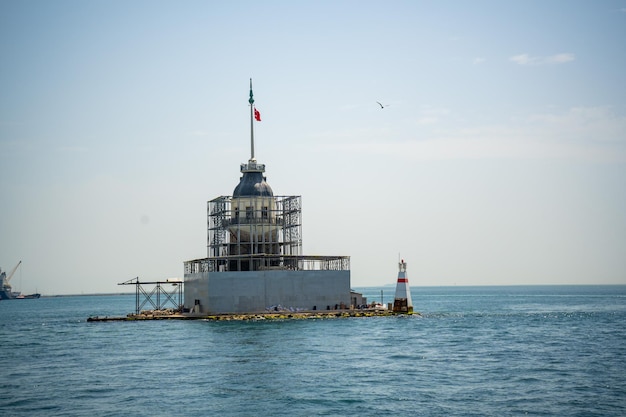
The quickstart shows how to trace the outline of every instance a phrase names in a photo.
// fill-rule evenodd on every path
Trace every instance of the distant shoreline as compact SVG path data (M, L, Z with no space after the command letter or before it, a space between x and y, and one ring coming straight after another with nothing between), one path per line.
M489 288L508 287L512 288L529 287L602 287L625 287L626 283L622 284L514 284L506 285L502 284L486 285L446 285L436 286L438 285L427 286L411 285L411 289L428 288L426 289L447 288ZM70 297L77 296L110 296L133 295L137 293L133 292L92 293L46 295L42 294L40 298ZM370 289L391 288L395 288L396 283L373 286L352 286L352 289Z
M40 298L52 298L65 297L86 296L110 296L131 295L135 295L135 292L125 292L123 293L99 293L77 294L66 294L50 295L46 295L42 294Z

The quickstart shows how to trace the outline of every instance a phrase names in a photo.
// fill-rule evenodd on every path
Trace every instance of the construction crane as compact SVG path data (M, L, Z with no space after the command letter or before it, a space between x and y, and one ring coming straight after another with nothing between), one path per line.
M20 260L17 265L13 268L6 278L6 283L7 285L17 270L20 265L21 265L22 261Z
M18 293L13 293L12 288L9 282L22 262L23 261L19 261L17 265L13 268L7 276L6 272L0 271L0 299L9 299L14 298L21 295Z

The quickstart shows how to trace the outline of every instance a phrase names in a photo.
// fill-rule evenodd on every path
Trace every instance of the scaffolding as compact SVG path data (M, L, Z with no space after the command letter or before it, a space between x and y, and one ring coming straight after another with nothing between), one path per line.
M269 196L250 198L234 198L230 196L221 196L207 202L208 258L212 260L209 270L216 271L246 271L285 267L284 257L290 258L301 256L302 245L301 196ZM263 258L263 262L256 262L249 258ZM297 264L290 264L288 268L297 268Z
M173 280L144 282L140 282L138 277L129 280L117 285L135 285L135 293L136 297L135 314L139 315L144 306L149 303L154 310L165 310L168 305L171 305L174 310L181 310L183 306L183 281L178 279ZM143 285L156 285L149 293L144 289ZM141 297L143 294L143 300Z

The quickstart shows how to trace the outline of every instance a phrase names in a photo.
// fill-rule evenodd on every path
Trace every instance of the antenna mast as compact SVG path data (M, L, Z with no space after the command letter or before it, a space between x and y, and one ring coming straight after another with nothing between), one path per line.
M249 98L250 110L251 135L251 156L250 161L255 161L254 146L254 127L253 129L254 123L254 108L253 103L254 103L252 87L252 80L250 77L250 94Z

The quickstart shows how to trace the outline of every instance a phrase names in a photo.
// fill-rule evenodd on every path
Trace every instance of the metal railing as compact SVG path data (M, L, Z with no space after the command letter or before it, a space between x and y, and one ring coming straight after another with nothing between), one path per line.
M269 217L243 217L239 217L227 218L222 221L222 227L226 227L230 225L245 225L249 224L258 225L278 225L280 226L284 224L283 218Z
M345 271L350 269L350 256L308 256L272 255L258 254L252 256L248 255L244 256L226 256L198 259L184 262L184 273L189 274L207 272L251 271L275 270L286 270L307 271L324 270Z
M265 164L260 164L253 161L249 161L248 163L241 163L240 166L240 172L264 172L265 170Z

